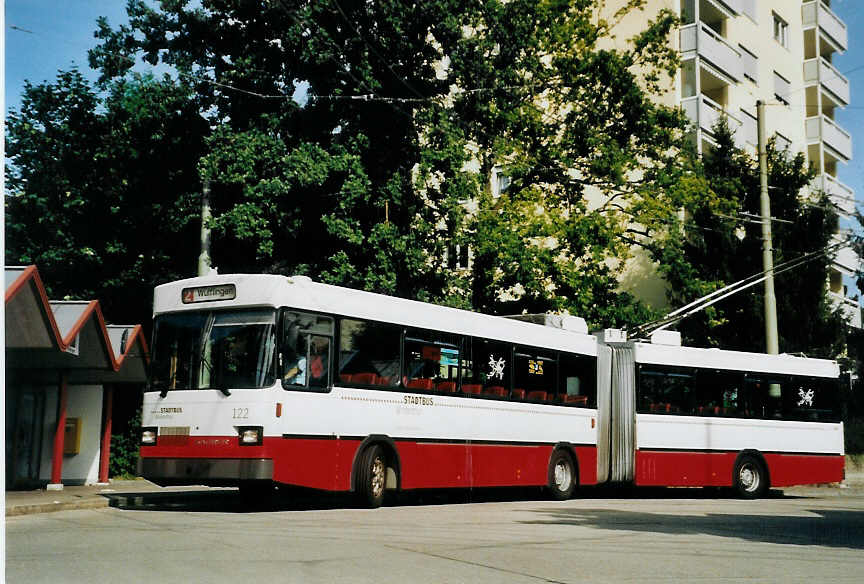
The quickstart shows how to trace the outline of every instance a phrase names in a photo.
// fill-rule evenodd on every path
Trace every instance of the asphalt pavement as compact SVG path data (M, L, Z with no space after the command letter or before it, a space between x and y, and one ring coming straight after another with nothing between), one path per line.
M201 486L163 487L141 478L133 480L113 480L107 485L66 486L59 491L41 489L22 491L5 491L6 517L80 509L94 509L108 507L131 507L144 501L167 500L192 494L201 495L212 498L222 496L236 499L236 490ZM823 496L841 496L847 493L864 493L864 469L847 464L846 479L843 483L827 485L794 487L783 489L784 493L809 494ZM338 507L338 499L332 500ZM580 496L577 490L576 497Z

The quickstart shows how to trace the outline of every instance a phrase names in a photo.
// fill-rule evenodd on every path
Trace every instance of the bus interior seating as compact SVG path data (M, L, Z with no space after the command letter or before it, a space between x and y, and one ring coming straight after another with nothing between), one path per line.
M515 399L524 400L526 395L526 389L517 388L512 390L512 394L511 395L512 399Z
M431 390L435 389L435 383L433 379L427 378L416 378L412 379L409 379L406 384L406 387L412 389Z
M587 395L563 395L563 403L569 403L581 405L587 405Z
M680 413L680 408L676 406L671 403L664 403L651 403L649 407L649 412L664 413Z
M507 393L506 389L502 386L490 386L485 388L484 393L488 395L492 395L502 397L506 397Z
M547 392L542 390L537 390L528 392L527 397L528 400L546 401L547 397Z
M452 381L444 381L437 384L437 388L439 391L452 392L457 392L457 383Z
M482 385L478 384L462 384L462 392L468 394L481 394L483 389Z
M376 385L381 385L383 384L380 377L375 373L356 373L351 375L351 382L359 384Z
M348 374L342 373L339 376L341 382L348 383L352 382L353 376L352 374Z

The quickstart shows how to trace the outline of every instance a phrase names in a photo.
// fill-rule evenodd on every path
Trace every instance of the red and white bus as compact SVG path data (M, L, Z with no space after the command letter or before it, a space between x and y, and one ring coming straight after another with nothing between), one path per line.
M228 485L253 488L274 483L334 491L354 491L367 506L380 506L386 489L517 486L545 486L556 499L569 498L576 486L616 481L645 485L735 486L743 496L759 496L769 486L840 481L843 477L843 426L836 419L838 365L830 361L627 342L589 333L583 320L572 317L556 319L558 326L545 326L316 283L307 278L266 275L214 275L161 285L155 291L151 379L142 410L141 475L158 483Z

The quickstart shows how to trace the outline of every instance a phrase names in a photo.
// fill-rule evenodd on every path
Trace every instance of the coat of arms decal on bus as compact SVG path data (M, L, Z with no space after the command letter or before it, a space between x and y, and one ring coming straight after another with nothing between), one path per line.
M497 361L494 356L490 354L489 361L490 370L489 373L489 378L498 378L499 380L503 380L505 364L506 364L504 358L499 358Z
M805 391L804 388L799 388L798 394L801 399L796 403L799 407L806 404L809 408L813 406L813 398L815 397L815 393L813 389L809 389Z

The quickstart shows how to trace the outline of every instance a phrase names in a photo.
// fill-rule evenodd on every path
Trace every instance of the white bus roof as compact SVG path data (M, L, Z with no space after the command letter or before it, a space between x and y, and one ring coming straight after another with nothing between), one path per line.
M565 330L447 307L314 282L307 277L248 274L226 274L187 279L160 285L154 290L154 315L180 311L220 309L259 306L282 307L392 323L402 325L512 342L529 346L545 347L593 356L597 355L597 339L586 332ZM235 299L207 300L199 298L185 304L182 296L185 289L226 285L233 284L236 290Z
M636 363L729 370L836 378L840 375L838 363L831 360L800 357L786 354L779 355L711 349L653 344L649 343L633 342L634 354Z

